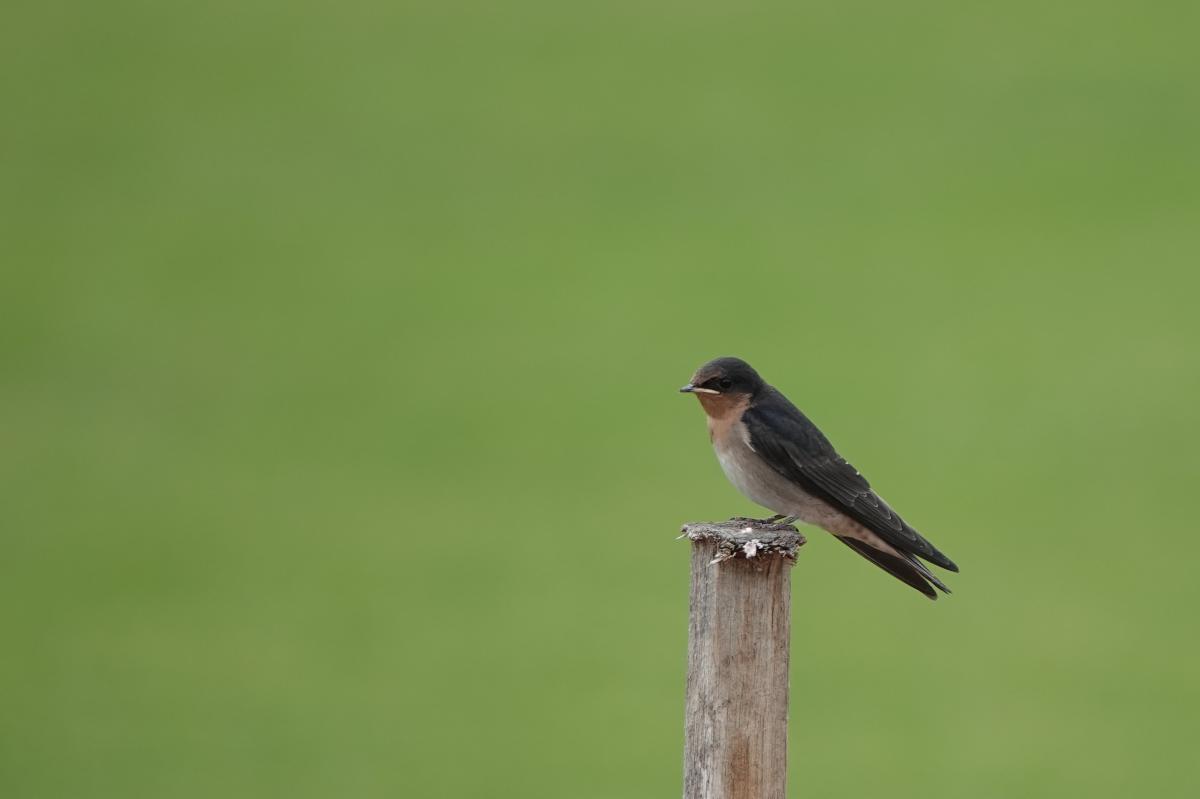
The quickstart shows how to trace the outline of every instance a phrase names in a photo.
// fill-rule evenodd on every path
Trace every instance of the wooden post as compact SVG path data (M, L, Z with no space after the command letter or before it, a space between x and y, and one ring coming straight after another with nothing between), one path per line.
M682 530L692 542L690 604L683 799L785 799L787 739L790 620L790 568L804 539L792 526L769 525L738 519L722 523L689 523Z

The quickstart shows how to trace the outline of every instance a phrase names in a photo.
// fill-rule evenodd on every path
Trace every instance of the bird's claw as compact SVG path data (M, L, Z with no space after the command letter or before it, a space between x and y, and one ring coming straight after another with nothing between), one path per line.
M729 521L745 523L761 527L770 527L777 526L778 521L785 518L781 513L768 518L762 519L740 516L731 517Z

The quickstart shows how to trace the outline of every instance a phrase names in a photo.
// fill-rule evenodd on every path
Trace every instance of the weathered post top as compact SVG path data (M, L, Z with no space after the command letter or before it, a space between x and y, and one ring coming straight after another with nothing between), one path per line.
M794 527L736 518L724 523L686 523L682 532L692 543L683 799L784 799L786 787L789 647L790 641L790 568L804 539Z
M794 563L798 548L806 543L806 539L791 525L768 524L760 520L736 517L726 522L690 522L683 525L681 538L685 537L694 542L715 542L717 555L714 563L736 557L754 558L761 554L774 554L782 556Z

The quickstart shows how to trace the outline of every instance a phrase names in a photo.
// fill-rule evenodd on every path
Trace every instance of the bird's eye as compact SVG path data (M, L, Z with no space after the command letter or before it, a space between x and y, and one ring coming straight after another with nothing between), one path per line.
M732 387L733 381L729 378L722 378L719 382L720 387L723 389L728 389Z

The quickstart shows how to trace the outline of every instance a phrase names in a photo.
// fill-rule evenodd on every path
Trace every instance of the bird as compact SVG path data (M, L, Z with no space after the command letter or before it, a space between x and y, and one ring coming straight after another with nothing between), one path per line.
M742 494L777 514L761 523L791 525L798 520L826 530L859 555L931 599L937 600L937 591L950 594L950 590L922 561L958 573L958 566L913 528L874 491L865 477L837 452L819 428L777 389L770 385L745 361L735 357L720 357L703 364L679 391L695 395L706 414L709 436L725 476Z

